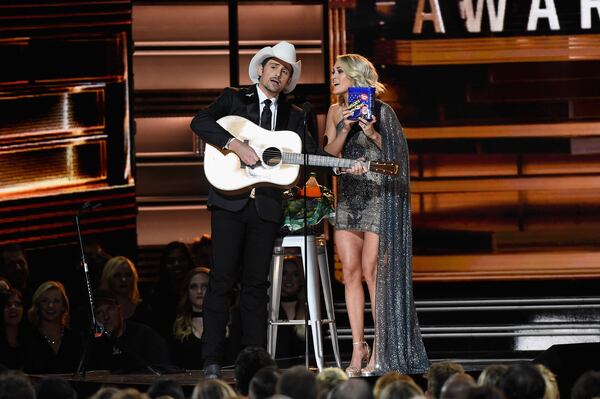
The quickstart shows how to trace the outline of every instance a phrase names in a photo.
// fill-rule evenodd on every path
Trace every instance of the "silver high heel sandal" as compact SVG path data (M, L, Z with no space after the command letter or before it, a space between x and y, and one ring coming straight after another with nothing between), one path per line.
M352 344L354 349L355 346L360 349L362 353L361 358L361 363L358 367L354 366L348 366L345 371L349 378L355 377L359 377L362 375L363 365L364 364L366 365L370 358L371 352L369 345L366 341L357 341Z
M381 374L378 366L376 360L373 365L369 365L368 363L370 360L370 356L368 360L367 358L367 365L361 369L361 371L360 375L363 377L368 377L377 376ZM376 356L375 351L375 343L372 345L374 345L373 356Z

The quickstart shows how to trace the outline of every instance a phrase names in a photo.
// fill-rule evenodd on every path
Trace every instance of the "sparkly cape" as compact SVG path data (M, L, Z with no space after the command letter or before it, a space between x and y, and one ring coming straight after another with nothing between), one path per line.
M382 198L381 221L377 270L376 307L377 318L375 331L377 344L376 362L380 373L393 370L407 374L423 373L428 370L430 365L421 336L414 304L412 285L412 239L409 179L409 157L407 144L402 128L394 111L388 104L378 101L381 107L378 120L379 130L382 137L382 156L384 161L394 161L400 163L400 175L395 177L384 177L382 187Z

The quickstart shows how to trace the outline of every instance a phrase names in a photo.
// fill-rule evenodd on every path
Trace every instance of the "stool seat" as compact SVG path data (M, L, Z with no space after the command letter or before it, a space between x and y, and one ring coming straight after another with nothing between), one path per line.
M308 324L311 328L315 357L318 369L322 371L324 363L323 356L322 325L328 324L331 341L337 366L341 366L337 333L326 246L326 240L321 236L310 235L306 236L300 235L284 236L275 243L273 254L270 278L271 286L269 292L270 297L267 345L268 352L274 358L276 353L277 337L277 326L282 325L298 325L305 324L306 320L285 320L279 319L279 312L285 248L300 248L303 265L309 312L308 319ZM324 301L327 315L327 319L321 319L320 287L323 289Z

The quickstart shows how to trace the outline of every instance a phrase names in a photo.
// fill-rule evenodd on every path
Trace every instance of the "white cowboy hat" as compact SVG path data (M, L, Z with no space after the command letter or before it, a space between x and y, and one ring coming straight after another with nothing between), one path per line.
M285 41L281 41L272 47L268 46L263 48L258 52L254 56L250 62L249 67L249 75L252 82L259 83L258 67L265 59L273 57L277 58L288 63L292 66L293 72L288 84L283 91L285 93L290 93L295 87L300 77L301 71L301 60L296 61L296 53L294 45Z

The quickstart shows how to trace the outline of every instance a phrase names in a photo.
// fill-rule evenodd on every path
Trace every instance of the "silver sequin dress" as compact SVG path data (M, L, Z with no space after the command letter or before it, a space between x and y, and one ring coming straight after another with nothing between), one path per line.
M344 188L342 179L338 203L349 204L351 211L343 210L343 214L354 215L353 211L368 209L365 215L355 217L364 227L378 220L378 228L371 230L379 233L379 251L377 269L376 296L376 315L375 337L377 341L376 361L378 372L382 374L392 370L407 374L416 374L426 372L430 366L421 335L413 298L412 283L412 230L411 226L408 147L400 124L394 111L388 104L377 100L375 110L378 121L375 129L382 135L382 150L377 149L377 155L366 158L397 162L400 166L400 175L393 177L380 175L376 180L367 174L364 184L359 185L360 175L349 181L357 186ZM353 193L359 197L356 201L344 197ZM368 206L359 205L364 201Z
M337 201L335 227L339 230L370 231L369 232L379 233L380 223L382 176L368 171L365 175L359 176L348 174L342 174L339 178L339 193ZM381 158L381 151L372 140L368 139L356 123L350 132L342 151L343 158L350 159L357 159L362 158L370 160Z

